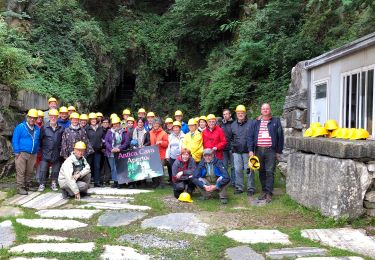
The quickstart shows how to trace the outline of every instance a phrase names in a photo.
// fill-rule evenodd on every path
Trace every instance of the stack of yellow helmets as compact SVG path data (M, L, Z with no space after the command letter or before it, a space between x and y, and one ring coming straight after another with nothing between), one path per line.
M310 128L307 129L304 134L304 137L316 137L328 135L328 132L326 128L321 126L320 122L310 123Z

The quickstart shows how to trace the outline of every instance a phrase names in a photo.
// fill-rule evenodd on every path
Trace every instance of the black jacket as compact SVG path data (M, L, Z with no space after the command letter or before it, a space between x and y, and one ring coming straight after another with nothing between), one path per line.
M62 135L64 131L64 127L57 125L54 131L52 127L51 127L49 123L46 123L48 124L42 126L41 131L41 139L40 145L42 153L42 160L44 161L55 162L59 160L60 160L61 145Z
M221 126L221 127L223 130L224 131L227 143L226 148L225 146L224 151L232 150L231 149L231 137L232 133L231 126L234 121L232 120L234 119L231 119L228 121L223 120Z
M104 134L105 130L101 127L103 126L98 126L97 130L95 131L91 126L87 126L89 127L85 128L89 141L91 145L95 151L99 151L102 149Z
M232 131L231 140L232 152L235 153L247 153L249 152L247 142L248 135L252 124L252 121L245 118L244 122L240 123L239 124L238 120L234 121L231 125L231 133Z

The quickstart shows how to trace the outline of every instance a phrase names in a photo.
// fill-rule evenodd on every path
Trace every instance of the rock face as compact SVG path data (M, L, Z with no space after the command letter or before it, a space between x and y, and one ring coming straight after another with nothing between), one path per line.
M11 97L10 88L8 86L1 84L0 85L0 108L5 108L9 107L11 99Z
M288 162L288 171L286 189L288 194L299 203L313 209L318 209L324 216L339 217L348 217L352 219L360 216L364 213L363 202L366 192L372 182L372 177L369 173L365 164L351 160L342 160L324 156L308 154L298 152L290 155Z
M17 99L17 106L18 106L20 110L26 111L32 108L40 109L41 110L47 110L48 108L48 98L45 96L38 94L34 92L24 90L20 90L17 94L18 94Z

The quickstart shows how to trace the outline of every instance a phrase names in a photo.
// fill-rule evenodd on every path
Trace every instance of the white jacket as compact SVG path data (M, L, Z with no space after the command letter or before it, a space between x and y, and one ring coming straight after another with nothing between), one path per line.
M181 130L178 136L177 136L172 132L168 137L169 144L168 145L166 152L166 158L178 159L177 158L181 152L182 145L184 138L185 135Z
M79 161L73 153L65 160L60 169L58 180L60 188L61 187L66 187L70 188L73 193L75 194L79 193L79 189L73 176L75 174L73 171L73 164ZM85 158L83 157L82 159L84 163L84 167L79 173L82 178L91 172L90 167Z

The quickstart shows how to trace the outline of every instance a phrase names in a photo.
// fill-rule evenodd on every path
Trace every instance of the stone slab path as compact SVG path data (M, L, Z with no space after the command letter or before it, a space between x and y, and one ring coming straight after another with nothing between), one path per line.
M120 211L117 212L109 211L100 216L98 220L98 226L106 226L115 227L128 225L133 222L139 219L141 219L148 215L147 214L147 213L140 212Z
M84 227L88 226L87 225L87 224L73 220L48 219L16 219L16 222L28 227L37 228L47 229L58 230L69 230Z
M209 225L200 221L195 214L191 213L172 213L167 215L159 216L147 219L142 222L142 228L154 228L176 232L182 232L202 236L206 236Z
M132 189L120 189L105 187L103 188L91 188L88 190L88 194L105 195L134 195L142 193L146 193L153 192L152 190Z
M32 236L28 238L32 240L43 241L60 241L58 242L66 241L70 238L66 237L56 236L44 235L34 235L36 236Z
M136 205L128 204L123 204L105 203L88 203L77 207L80 208L90 208L92 207L98 209L117 210L125 210L123 209L132 210L139 210L143 211L150 210L151 208L147 206Z
M132 260L147 260L151 258L147 255L143 255L139 253L134 249L130 247L119 246L105 245L104 247L105 249L103 254L101 255L101 259L106 260L123 260L127 259Z
M20 195L18 194L4 201L4 204L7 205L22 205L27 202L40 195L42 193L38 192L31 192L27 195Z
M0 217L15 217L19 216L23 214L23 212L20 208L16 207L8 206L2 206L4 207L0 207Z
M225 254L227 259L234 260L263 260L265 259L262 255L255 252L254 250L247 246L241 246L237 247L231 248L226 249Z
M285 245L292 244L290 243L288 235L284 234L277 230L233 230L226 233L224 235L238 242L245 243L255 244L258 243L270 243L287 244Z
M12 247L9 251L13 253L36 253L49 252L60 253L87 252L92 252L95 246L96 245L92 242L88 242L90 243L33 243L23 244L18 246Z
M266 256L271 259L277 259L292 258L310 256L325 256L328 250L319 248L311 247L297 247L295 248L289 248L275 249L271 249L270 252L266 253Z
M189 247L190 243L187 241L180 240L178 241L166 240L168 239L161 238L151 234L137 234L133 235L127 234L119 237L118 241L121 242L131 242L129 243L140 245L141 247L148 248L161 248L180 249L184 249Z
M106 196L94 195L90 195L92 196L88 196L81 198L82 203L83 202L92 203L115 203L113 204L129 203L130 201L134 201L134 198L130 197L118 196Z
M43 218L59 218L80 219L89 219L95 214L99 213L101 211L99 210L94 210L74 209L64 209L62 210L58 209L54 209L52 210L43 210L36 212L36 214Z
M304 257L298 258L295 260L365 260L361 257L353 256L349 256L347 257Z
M302 236L304 237L321 243L321 244L346 250L365 255L370 257L375 258L375 240L370 237L365 235L365 230L360 229L344 228L338 228L336 229L312 229L302 230Z
M38 209L42 209L55 208L60 206L68 202L68 200L63 199L61 193L59 192L50 192L42 194L39 192L33 192L26 195L16 195L11 198L7 199L4 203L4 204L9 205L16 205L28 208Z
M0 248L8 248L11 246L12 246L16 239L16 235L13 229L12 222L9 220L7 220L0 223Z

